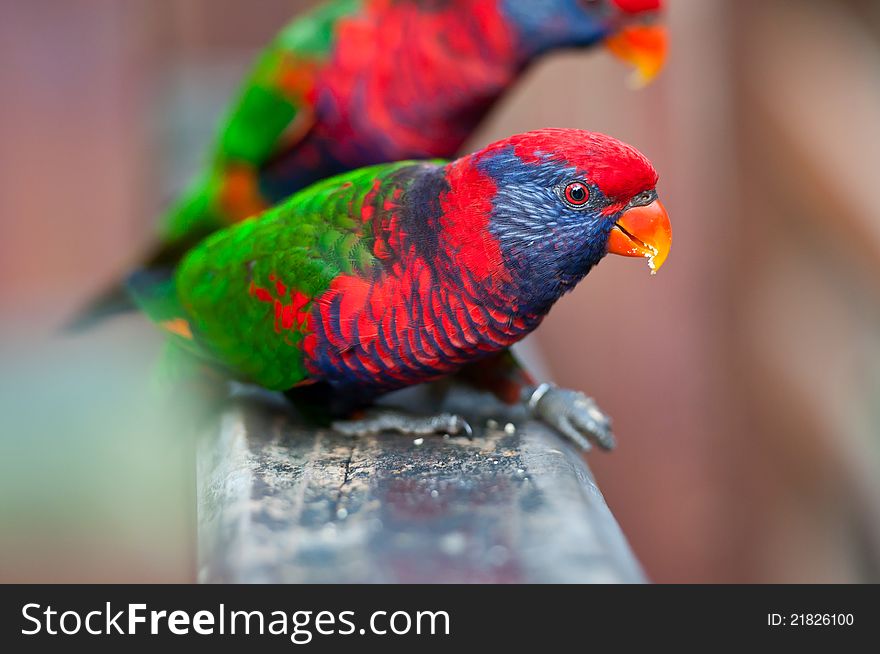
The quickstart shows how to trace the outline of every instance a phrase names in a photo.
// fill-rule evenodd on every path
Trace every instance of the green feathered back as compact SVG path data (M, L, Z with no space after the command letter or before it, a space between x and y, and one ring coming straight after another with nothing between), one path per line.
M145 300L142 293L137 303L156 321L174 327L174 318L184 318L192 334L190 348L231 370L242 379L281 391L307 380L301 344L307 330L303 322L279 330L278 323L282 309L298 301L307 312L313 298L320 296L340 274L371 276L383 263L372 255L374 240L371 221L362 218L366 195L378 188L371 202L379 207L412 178L398 172L414 166L436 165L422 162L394 162L352 171L318 183L298 193L264 214L217 232L189 252L177 267L171 287L167 282L155 284L156 297Z

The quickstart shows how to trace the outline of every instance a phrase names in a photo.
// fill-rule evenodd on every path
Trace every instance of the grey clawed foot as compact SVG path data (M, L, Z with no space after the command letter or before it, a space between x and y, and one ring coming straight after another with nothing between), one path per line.
M616 443L611 428L611 419L601 411L592 399L581 392L568 389L559 388L552 384L543 383L533 389L527 389L523 400L531 414L555 429L585 451L591 450L593 443L604 450L612 450Z
M409 435L419 436L448 434L464 436L471 440L473 433L472 428L464 418L455 414L445 413L426 417L409 415L394 411L382 410L373 413L362 419L336 421L331 424L332 428L343 435L358 437L374 435L389 431Z

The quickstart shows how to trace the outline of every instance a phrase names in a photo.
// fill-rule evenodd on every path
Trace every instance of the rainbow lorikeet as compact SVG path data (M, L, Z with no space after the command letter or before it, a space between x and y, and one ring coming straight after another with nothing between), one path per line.
M208 168L165 216L157 261L173 259L210 232L263 211L311 183L348 170L390 161L454 156L489 109L535 59L553 49L605 43L614 54L636 65L642 80L650 79L663 63L665 35L660 27L643 23L661 9L659 0L333 0L288 24L264 52L244 84L222 128Z
M239 379L312 402L321 397L354 408L392 390L458 373L488 387L510 403L523 398L533 412L585 447L589 438L606 447L612 444L607 418L583 394L542 385L534 389L507 349L537 327L555 302L587 274L606 253L646 257L653 271L661 266L669 251L672 230L656 191L657 174L647 159L635 149L608 136L574 129L544 129L511 137L455 161L410 161L377 165L338 175L302 190L265 213L214 233L186 254L176 267L148 269L132 276L129 286L137 303L182 348ZM385 416L337 426L342 430L460 431L466 424L456 416L422 419Z

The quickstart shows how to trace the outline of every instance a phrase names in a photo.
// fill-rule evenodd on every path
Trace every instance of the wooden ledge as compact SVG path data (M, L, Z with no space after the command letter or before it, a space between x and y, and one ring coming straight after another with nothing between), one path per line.
M198 450L199 578L201 582L367 583L513 582L530 583L575 582L642 582L645 578L581 456L551 430L533 421L522 421L519 429L483 428L485 418L476 418L477 435L472 442L462 438L427 437L420 440L393 434L358 439L306 428L286 405L264 395L237 400L226 409L219 426L202 437ZM471 393L465 400L491 414L491 401Z

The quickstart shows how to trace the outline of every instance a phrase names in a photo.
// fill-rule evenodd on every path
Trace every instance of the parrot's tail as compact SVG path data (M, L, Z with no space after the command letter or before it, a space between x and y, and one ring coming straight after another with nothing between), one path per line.
M137 271L126 280L101 293L81 309L63 326L62 331L69 333L77 333L88 330L113 317L143 308L141 301L149 294L143 292L144 279L170 278L175 267L186 254L191 249L212 233L224 226L222 219L211 206L214 202L207 183L198 181L180 200L173 204L163 220L165 225L163 238L142 258Z
M174 269L170 267L141 268L130 275L126 282L126 289L135 306L145 313L152 321L159 323L183 319L184 313L180 305L176 290L174 275Z
M137 307L155 323L165 331L169 338L184 350L199 357L204 361L213 361L211 354L205 350L194 337L192 326L186 312L182 306L176 289L175 271L173 267L142 268L130 275L126 283L127 290Z
M62 331L68 333L78 333L91 329L105 320L140 309L139 304L133 296L131 278L109 288L89 302L82 308L63 326ZM155 247L144 263L132 277L142 277L148 271L154 271L163 277L169 274L184 255L206 235L201 233L195 233L173 243L162 243Z
M62 326L62 331L68 333L79 333L93 328L107 319L136 310L137 307L125 287L121 284L117 284L98 295L81 309L67 322Z

